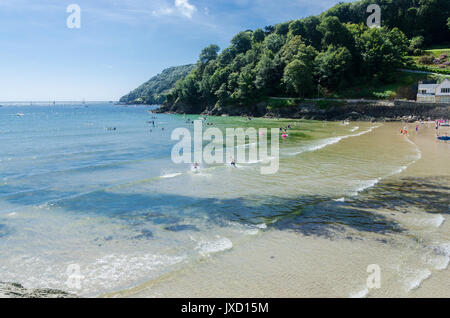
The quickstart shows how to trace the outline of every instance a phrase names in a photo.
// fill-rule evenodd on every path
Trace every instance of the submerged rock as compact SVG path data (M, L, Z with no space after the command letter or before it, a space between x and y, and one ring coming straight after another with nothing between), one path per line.
M0 298L75 298L79 296L71 294L61 290L46 288L28 289L17 283L5 282L0 282Z

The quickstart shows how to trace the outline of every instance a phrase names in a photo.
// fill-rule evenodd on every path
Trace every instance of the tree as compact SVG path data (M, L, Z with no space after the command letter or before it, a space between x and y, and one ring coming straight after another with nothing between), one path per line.
M294 36L304 36L306 32L305 27L303 20L293 20L289 25L289 33Z
M273 34L268 35L264 41L264 45L266 50L269 50L273 52L273 53L277 53L281 48L283 46L284 42L283 38L279 35L275 33L271 33Z
M283 62L287 64L292 61L294 57L298 54L299 48L303 45L305 45L303 41L301 36L297 35L291 37L283 47L281 51L280 51Z
M199 55L199 60L201 64L205 64L208 63L208 62L216 59L220 50L220 47L214 44L212 44L202 50L200 56Z
M348 71L350 70L352 57L348 49L344 47L338 47L330 45L327 50L318 54L315 60L316 68L316 75L320 84L325 87L333 89L338 87L342 85Z
M423 49L424 44L424 40L425 40L423 36L416 36L409 41L409 45L408 50L410 54L415 55L421 55L423 52L422 47Z
M357 40L359 49L361 50L362 63L361 68L364 72L366 78L377 78L383 81L387 80L389 76L399 68L403 66L407 59L408 40L400 30L396 28L389 30L385 27L380 28L368 28Z
M320 19L315 16L311 16L304 19L303 18L304 30L305 33L301 35L303 39L306 43L311 45L316 48L319 48L321 44L321 40L322 36L320 32L317 28L320 23Z
M265 33L268 34L269 34L275 31L275 27L271 25L267 25L269 26L265 26L264 29Z
M285 22L287 23L281 23L276 25L275 28L275 33L279 35L283 36L287 34L289 30L289 22Z
M235 99L239 104L244 105L250 102L255 96L254 76L250 68L246 67L240 72L237 82L237 88L231 96L231 97Z
M266 94L270 94L275 92L278 88L282 75L283 70L282 63L279 57L275 55L270 51L264 53L257 65L255 69L255 85L257 89Z
M262 29L258 28L253 33L253 42L258 43L260 43L264 41L265 35L264 31Z
M284 72L283 80L287 87L293 89L299 96L303 97L307 94L311 93L313 85L313 80L312 75L307 65L302 61L296 59L288 64L285 69Z
M181 94L182 100L183 100L193 105L199 104L200 102L199 89L199 85L195 78L193 74L191 72L181 83Z
M231 41L232 46L236 51L238 53L244 53L251 48L252 42L252 35L250 32L246 31L247 32L240 32L233 37Z
M347 47L350 51L354 46L354 40L352 35L348 28L343 24L339 20L337 17L331 16L323 19L317 29L319 31L322 33L322 44L325 49L330 45L341 46Z

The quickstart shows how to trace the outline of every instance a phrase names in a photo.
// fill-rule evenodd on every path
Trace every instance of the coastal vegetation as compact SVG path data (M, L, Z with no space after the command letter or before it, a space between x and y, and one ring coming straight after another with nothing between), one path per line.
M414 63L413 68L418 70L437 73L446 74L450 75L450 47L448 48L443 48L427 50L423 50L421 56L412 56Z
M450 3L446 0L363 0L350 3L340 3L321 14L261 28L239 32L231 40L230 46L222 50L213 44L203 49L195 66L189 74L177 81L167 93L161 111L189 112L194 113L206 112L219 113L223 108L246 109L273 97L289 99L271 99L267 106L274 108L306 98L364 98L383 99L404 98L410 95L416 82L430 76L425 74L406 74L398 71L402 68L417 69L419 56L426 53L424 48L445 43L450 37L448 18L450 14ZM382 27L366 27L367 6L374 3L381 7Z
M130 104L162 104L165 100L165 95L174 85L177 81L183 78L194 69L194 65L182 65L168 68L141 85L137 88L121 98L119 102Z
M384 100L401 99L408 99L413 100L416 98L418 82L424 80L434 80L441 81L444 76L429 74L424 74L401 71L397 71L392 75L396 80L385 82L373 82L371 81L356 83L350 87L344 88L340 90L329 93L327 97L337 99L359 99L363 98L370 99L380 99Z

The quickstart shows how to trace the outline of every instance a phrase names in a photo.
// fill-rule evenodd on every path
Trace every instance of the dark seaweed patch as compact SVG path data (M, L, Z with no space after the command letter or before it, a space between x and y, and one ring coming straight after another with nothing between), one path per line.
M140 234L136 236L135 235L135 239L148 239L153 238L153 234L150 230L146 229L142 229Z
M187 230L192 231L199 231L197 227L193 225L179 224L181 225L177 225L169 226L165 227L165 230L176 232L185 231Z

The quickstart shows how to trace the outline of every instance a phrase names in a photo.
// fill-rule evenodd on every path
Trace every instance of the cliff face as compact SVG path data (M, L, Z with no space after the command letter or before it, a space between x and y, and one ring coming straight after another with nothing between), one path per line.
M299 118L321 120L342 120L346 119L371 121L372 120L399 120L407 118L413 119L420 118L446 118L450 117L450 104L419 103L410 101L396 101L392 102L380 101L326 101L326 105L321 101L300 101L296 105L283 107L271 107L266 101L249 107L240 107L232 106L219 108L217 107L201 112L206 115L217 115L268 117ZM201 113L189 106L179 103L171 107L163 106L157 112L187 113Z

